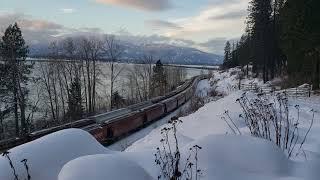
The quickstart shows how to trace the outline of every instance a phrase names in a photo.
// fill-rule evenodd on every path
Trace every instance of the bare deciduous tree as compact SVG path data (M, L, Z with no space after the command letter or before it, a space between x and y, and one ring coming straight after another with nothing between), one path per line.
M123 68L118 66L117 62L119 61L121 57L123 52L123 48L121 46L119 42L115 37L116 36L109 35L111 36L106 36L106 43L104 48L104 52L106 53L108 59L108 63L110 68L110 108L111 111L113 108L112 96L114 93L114 88L115 82L120 74L122 72Z
M81 60L83 60L85 68L85 70L83 70L84 80L86 84L85 92L86 96L87 112L90 114L94 113L96 109L95 104L96 106L96 94L97 76L98 66L97 62L102 55L103 47L104 43L99 38L95 37L83 37L80 42L80 56Z

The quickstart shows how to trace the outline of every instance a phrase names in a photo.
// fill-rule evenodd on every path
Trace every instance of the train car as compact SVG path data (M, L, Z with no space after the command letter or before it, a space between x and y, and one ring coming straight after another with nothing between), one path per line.
M194 93L193 89L191 86L186 92L186 101L187 101L192 98L192 97Z
M176 98L172 97L168 99L167 99L161 102L165 105L165 113L169 113L173 111L178 108L178 103Z
M86 126L91 125L96 123L97 122L91 119L81 119L83 120L78 120L70 123L67 125L71 128L80 128Z
M7 150L20 145L25 143L29 142L29 139L27 138L11 138L11 139L0 141L0 150L2 151Z
M57 126L50 128L37 131L35 131L31 133L28 135L30 139L30 140L34 140L49 134L51 133L65 129L72 128L79 128L87 126L93 124L95 124L95 121L91 119L83 119L81 120L80 120L68 123L63 125Z
M104 113L103 113L93 116L92 116L88 118L98 123L104 123L106 120L115 118L116 117L122 116L131 112L131 110L127 108L124 108L120 109Z
M102 125L104 136L105 134L106 140L112 141L116 139L129 133L130 132L135 130L143 126L145 120L145 116L143 112L133 112L129 114L124 116L115 118L107 121Z
M165 115L165 105L163 104L158 103L158 104L153 105L141 110L143 112L145 112L146 122L147 123L149 123L160 118L161 117Z
M143 102L128 106L127 109L129 109L131 112L138 111L146 107L150 106L154 104L151 100L149 100L144 102Z
M91 135L95 137L96 140L100 142L104 142L106 140L106 136L104 132L102 127L98 124L92 124L94 125L90 125L82 128L81 129L86 131L90 133Z
M166 96L159 96L151 99L150 101L155 104L156 103L157 103L166 99L168 95L164 95Z
M179 107L185 103L186 102L186 98L185 94L186 96L185 92L184 92L180 93L180 94L176 96L178 104L178 108Z

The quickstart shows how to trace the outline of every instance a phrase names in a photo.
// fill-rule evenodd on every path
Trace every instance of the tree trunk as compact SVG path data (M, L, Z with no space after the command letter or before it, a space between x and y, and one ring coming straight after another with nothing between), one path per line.
M19 122L18 107L17 91L15 80L14 81L14 87L15 85L13 93L14 99L14 108L15 124L16 136L19 137L20 135Z
M320 56L318 52L316 52L315 55L315 68L314 73L313 84L313 88L314 90L318 90L319 89L320 77L319 78L320 72Z
M114 79L114 64L112 61L111 66L111 76L110 80L111 78L110 91L110 112L113 108L113 93Z
M92 87L93 85L92 90L92 111L95 112L96 108L95 109L96 101L96 96L95 98L96 94L96 61L97 60L93 59L93 81L92 85L93 83Z
M89 113L90 115L92 112L92 102L91 91L91 87L90 72L90 64L89 60L86 61L87 75L87 87L88 97Z
M83 79L84 83L83 81L84 85L84 90L85 102L86 112L88 113L89 112L88 101L88 95L86 94L88 94L87 90L87 86L85 74L83 62L82 64L82 68L81 66Z

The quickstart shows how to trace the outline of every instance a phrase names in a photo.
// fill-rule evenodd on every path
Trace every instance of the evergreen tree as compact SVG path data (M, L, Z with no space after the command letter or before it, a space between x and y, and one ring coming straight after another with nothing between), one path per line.
M14 25L10 25L6 30L3 37L0 43L0 54L4 63L2 65L5 70L3 79L4 81L3 86L6 90L11 102L10 103L14 112L16 131L16 136L22 135L26 135L29 129L26 117L27 98L28 92L26 87L28 80L28 76L32 67L31 65L27 65L25 61L28 53L28 49L23 38L22 33L16 22ZM21 124L21 132L20 134L19 120Z
M118 109L124 106L125 102L125 99L120 95L118 91L115 91L112 97L113 98L112 103L113 103L112 107Z
M223 66L224 68L228 68L230 64L231 56L231 46L229 41L227 41L224 49L224 57Z
M83 116L82 96L81 93L81 84L80 79L79 77L75 77L73 83L72 81L71 86L69 90L69 99L68 104L69 112L68 110L69 117L70 119L75 120L81 119Z
M272 45L272 41L270 41L272 37L271 31L272 27L271 19L272 13L271 0L251 0L249 9L250 13L248 22L250 28L251 26L250 32L252 35L254 43L254 59L258 69L262 71L264 82L268 81L270 64L270 61L272 61Z
M316 0L298 1L300 0L287 0L281 14L282 29L281 33L282 47L288 59L288 72L291 78L295 80L294 82L299 83L309 81L312 76L311 81L313 85L314 89L319 89L319 61L320 55L320 14L318 8L320 6L320 2Z
M252 62L254 72L258 75L262 74L264 82L278 75L283 75L283 71L287 72L294 85L309 82L313 84L314 89L318 89L320 85L320 49L319 44L320 40L320 11L318 11L320 5L320 1L314 0L308 0L304 1L298 0L251 0L249 8L250 15L248 16L246 32L241 38L235 49L231 51L231 59L229 53L225 56L224 67L232 67L238 64L244 66Z
M167 82L166 81L167 78L165 72L163 65L161 62L161 60L158 60L153 68L153 74L152 78L151 91L154 97L155 96L164 95L166 91Z

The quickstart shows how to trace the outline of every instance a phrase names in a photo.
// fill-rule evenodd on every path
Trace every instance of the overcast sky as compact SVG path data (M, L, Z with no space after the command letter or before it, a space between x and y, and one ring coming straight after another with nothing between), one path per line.
M188 40L192 46L195 46L203 50L216 53L221 54L225 41L229 39L239 38L244 30L244 23L247 12L248 0L1 0L0 13L0 28L3 31L7 25L15 21L18 21L27 39L35 43L67 34L78 33L105 33L122 34L138 36L151 36L155 34L174 39Z

